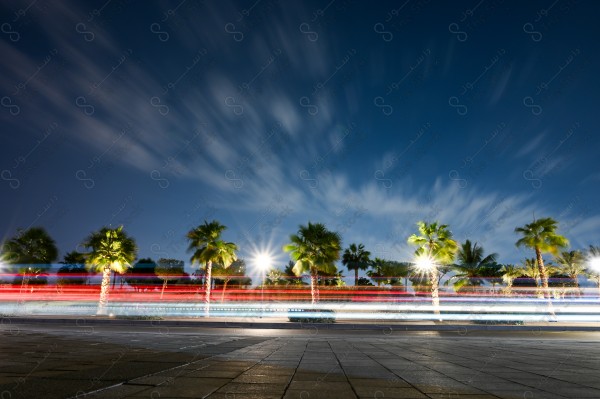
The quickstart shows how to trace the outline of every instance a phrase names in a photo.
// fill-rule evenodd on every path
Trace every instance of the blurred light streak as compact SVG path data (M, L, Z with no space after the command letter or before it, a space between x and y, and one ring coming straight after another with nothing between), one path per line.
M337 320L350 320L430 321L440 319L434 313L429 296L413 297L405 294L394 302L356 302L350 301L356 293L349 294L345 301L325 301L311 306L306 300L291 300L284 294L304 292L309 290L267 290L272 293L277 292L279 300L259 301L261 291L239 290L245 292L246 300L217 303L211 306L211 316L218 318L288 318L291 310L302 309L302 318L322 317L321 310L334 311ZM100 288L93 286L70 287L49 285L35 288L33 292L19 293L17 287L10 289L0 289L0 313L4 316L50 315L90 315L95 314ZM441 318L448 321L489 321L508 322L547 321L550 315L545 299L522 297L517 298L460 296L444 297L440 306ZM154 318L169 317L202 317L204 312L202 296L188 289L177 291L167 300L159 301L159 293L135 292L131 290L115 290L110 293L108 312L117 316L129 316ZM558 322L600 322L600 304L597 297L587 297L552 300Z

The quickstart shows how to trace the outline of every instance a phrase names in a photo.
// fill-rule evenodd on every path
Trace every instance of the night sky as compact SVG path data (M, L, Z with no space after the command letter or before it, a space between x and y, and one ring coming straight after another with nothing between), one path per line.
M116 1L80 2L27 0L23 2L4 1L0 9L0 129L0 239L13 236L20 227L44 226L56 240L61 257L102 226L123 224L139 245L139 257L172 257L189 261L185 232L206 220L216 219L228 227L223 237L240 245L240 255L248 260L255 249L270 249L281 267L290 259L280 248L302 223L321 222L342 234L344 248L353 242L364 243L374 256L401 261L410 260L414 249L405 242L420 220L448 223L456 239L477 241L489 252L499 252L499 262L517 262L534 254L515 248L515 227L531 222L533 217L554 217L574 249L600 244L598 136L600 95L599 2L574 0L518 1L283 1Z

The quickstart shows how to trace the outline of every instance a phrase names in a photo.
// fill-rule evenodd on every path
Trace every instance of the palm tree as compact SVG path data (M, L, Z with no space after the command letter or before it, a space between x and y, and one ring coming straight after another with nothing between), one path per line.
M124 278L128 285L140 292L149 291L153 291L160 285L164 284L159 277L155 274L157 264L152 258L141 258L134 265L127 269Z
M534 249L535 251L539 272L545 297L550 298L548 279L548 274L542 257L542 253L549 252L553 254L557 253L559 248L568 246L568 240L556 232L557 228L558 222L551 218L542 218L534 221L522 227L517 227L514 232L523 235L516 243L517 247L525 246Z
M448 225L441 225L437 222L429 223L420 221L417 223L419 234L412 234L408 239L408 243L418 247L415 253L417 260L416 267L423 266L422 273L427 273L431 284L432 303L434 307L434 313L439 315L439 271L438 267L452 263L458 248L457 242L452 239L452 234L448 229Z
M355 270L355 286L358 286L358 274L359 270L366 270L370 263L370 252L365 250L363 244L355 245L357 244L351 244L344 252L342 258L342 263L350 270Z
M57 283L59 286L64 285L81 285L86 284L89 274L85 267L85 254L76 251L72 251L64 255L63 261L59 263L64 264L57 272Z
M387 284L388 279L385 279L386 275L384 270L386 265L386 261L380 258L376 257L370 264L371 270L367 271L366 273L368 277L375 281L375 282L379 288L382 283Z
M17 265L20 274L22 274L21 291L27 286L31 277L42 276L49 265L58 258L58 251L55 242L47 232L42 228L34 227L26 230L19 229L17 235L6 242L3 247L4 257L8 263Z
M215 264L212 271L213 279L218 276L219 280L223 280L223 287L220 300L223 304L227 286L232 279L240 280L240 282L245 275L246 277L246 265L244 259L236 259L228 268L224 268L221 264Z
M543 286L540 271L538 267L537 262L535 258L528 258L523 261L523 267L521 268L522 276L528 277L534 280L536 285L536 296L544 299ZM550 275L555 273L559 270L550 263L545 265L546 272Z
M295 265L295 262L290 260L286 266L284 267L283 276L286 285L306 285L306 284L303 280L303 276L296 276L293 270Z
M500 271L502 274L502 280L506 283L506 287L504 289L504 293L509 296L512 296L512 288L514 280L519 277L523 276L523 269L511 264L507 264L503 265Z
M450 266L458 273L447 281L454 281L454 286L455 290L460 291L463 286L479 286L485 283L484 275L496 262L498 255L493 253L484 257L484 249L476 243L472 243L467 239L461 246L456 255L457 263Z
M276 286L284 284L284 275L283 273L280 269L273 267L266 274L266 284L272 286Z
M396 286L401 285L406 293L408 290L408 281L410 276L413 271L413 264L409 262L387 261L384 268L384 272L388 277L387 282L392 286Z
M160 258L157 262L156 266L154 270L157 277L163 281L160 297L161 300L165 290L169 281L173 281L179 279L183 275L184 271L184 262L181 260Z
M319 299L318 286L318 273L335 274L336 270L334 262L339 259L341 248L341 236L336 232L329 231L323 224L319 223L313 224L309 222L307 226L300 226L297 234L289 236L291 243L284 246L283 250L290 253L290 257L295 263L293 269L294 274L298 276L306 272L310 273L311 296L312 304L317 303Z
M578 294L579 296L579 286L578 279L579 275L585 273L585 258L581 252L576 250L571 251L562 251L559 255L555 256L555 260L562 268L562 272L567 274L573 281Z
M411 274L412 264L405 262L401 262L384 260L376 257L371 263L372 270L367 271L367 276L374 280L378 286L389 284L393 286L397 286L399 285L403 286L405 293L407 290L408 282L408 278Z
M96 232L91 234L85 241L83 245L91 250L86 256L86 265L94 271L103 273L100 296L97 313L99 315L106 314L106 306L108 299L110 280L112 271L121 274L125 273L135 258L137 253L137 247L133 238L129 237L123 230L123 225L115 229L105 227Z
M523 276L528 277L534 280L536 285L536 296L543 296L542 289L542 284L540 278L540 272L536 262L536 258L528 258L523 261L522 274Z
M502 265L495 262L484 265L483 266L480 271L480 277L481 277L492 285L492 293L496 293L496 284L500 284L502 280Z
M599 258L600 256L600 246L598 246L590 245L588 249L588 257L591 258Z
M212 264L217 263L227 268L238 258L235 252L239 249L233 242L226 242L221 239L221 234L227 227L214 220L211 222L205 222L187 233L187 238L190 241L188 251L194 251L191 259L192 265L195 263L204 264L206 274L205 281L205 313L208 317L210 313L210 299L212 284L211 274L212 270Z
M587 262L588 266L586 270L586 275L590 278L595 279L597 284L599 295L600 297L600 246L596 246L590 245L587 254Z
M344 281L344 277L346 276L343 276L341 271L339 271L336 275L334 282L337 288L338 287L344 287L346 286L346 282ZM369 283L369 285L372 285L370 282ZM360 278L359 280L359 285L360 283Z

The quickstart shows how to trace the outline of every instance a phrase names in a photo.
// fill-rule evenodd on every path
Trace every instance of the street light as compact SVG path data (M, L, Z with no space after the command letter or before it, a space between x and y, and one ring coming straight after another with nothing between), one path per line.
M597 257L592 257L588 262L590 268L596 275L595 277L597 281L598 289L598 294L600 298L600 257L595 256Z
M435 267L436 266L434 261L430 256L426 255L420 255L415 258L415 259L414 263L415 267L419 272L424 273L430 273Z
M433 310L434 314L438 316L440 315L439 304L439 285L437 273L437 265L432 257L427 254L420 254L415 258L414 262L414 266L417 271L421 274L427 274L432 284L431 291ZM438 319L441 321L441 317Z
M270 254L262 252L256 255L254 261L255 265L261 270L262 274L261 295L261 303L264 307L264 292L265 278L266 270L270 268L272 263L272 258Z
M589 264L590 268L599 273L600 273L600 257L594 257L589 260Z

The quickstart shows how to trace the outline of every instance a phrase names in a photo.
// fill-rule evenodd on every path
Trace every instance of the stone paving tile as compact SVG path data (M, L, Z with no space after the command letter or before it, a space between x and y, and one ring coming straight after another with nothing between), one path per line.
M349 380L353 387L356 389L360 387L369 387L392 388L402 388L413 387L409 383L396 377L397 378L385 379L379 379L357 378L349 377Z
M457 394L450 392L446 393L431 393L427 394L427 397L433 399L498 399L497 395L487 394L476 394L472 395L462 394ZM522 397L518 399L524 399Z
M283 385L287 385L290 381L292 377L291 375L269 375L247 374L242 374L233 380L234 383L269 383Z
M507 381L503 382L493 382L483 380L479 381L475 381L469 382L469 386L479 389L483 389L487 390L494 389L515 390L519 390L536 389L535 387L540 385L538 381L533 381L529 384L525 384Z
M200 370L186 372L184 375L187 377L212 378L228 378L232 379L235 378L243 373L243 371L235 370L216 370L209 368L204 369Z
M348 389L336 391L326 390L287 390L282 398L287 399L353 399L357 397L353 390L349 388Z
M577 398L599 398L599 393L598 389L589 388L578 386L556 386L547 390L554 394L561 395L566 397Z
M293 369L283 366L267 365L259 364L245 371L245 373L256 374L284 375L287 375L293 373Z
M142 377L127 381L127 384L131 385L148 386L157 386L166 385L164 386L172 385L176 380L178 376L145 376L147 377Z
M297 390L314 390L335 391L340 390L351 389L351 384L347 381L318 381L307 380L303 381L292 381L290 384L288 389Z
M466 374L462 373L460 374L456 373L446 373L447 376L456 380L460 382L467 383L469 384L474 381L487 381L492 383L496 382L499 383L506 382L507 379L500 377L488 374L480 373L470 373Z
M460 384L458 385L449 383L447 384L442 384L438 385L430 384L413 384L413 386L423 393L436 393L451 392L455 394L463 395L478 394L482 394L486 392L473 386Z
M18 385L19 381L22 377L17 375L13 376L1 376L0 379L0 386L7 386L5 387Z
M229 394L242 396L247 393L262 394L267 394L272 395L276 394L283 395L287 384L263 383L244 383L230 382L220 388L217 392L222 393Z
M320 373L311 371L307 372L302 371L298 371L292 376L292 381L313 381L332 382L347 381L347 377L343 374L339 372L337 373Z
M239 395L235 396L234 394L228 393L222 393L218 392L212 394L207 397L207 399L280 399L282 396L279 394L251 393L246 393Z
M156 392L153 397L157 398L170 397L170 395L179 395L182 397L201 397L217 390L221 387L229 383L231 380L227 378L190 378L183 376L184 377L179 377L154 387L145 387L151 389L146 393Z
M89 382L91 381L71 380L65 379L57 381L46 379L28 378L25 382L16 386L0 386L0 392L9 392L9 394L3 395L7 398L15 399L16 398L35 398L39 397L50 398L61 398L73 396L79 391L83 392L96 390L100 388L118 383L118 380L104 385L96 385Z
M117 387L91 394L85 396L85 399L116 399L134 396L135 395L143 395L143 397L150 398L151 393L151 389L147 386L137 385L129 385L125 384ZM147 394L143 394L143 392L147 392Z
M428 397L425 394L414 388L397 388L375 387L356 387L355 390L359 398L393 398L416 399L423 399Z
M503 390L491 389L487 392L501 399L556 399L575 398L575 397L555 395L544 391L536 390L529 390L525 389L517 390Z

